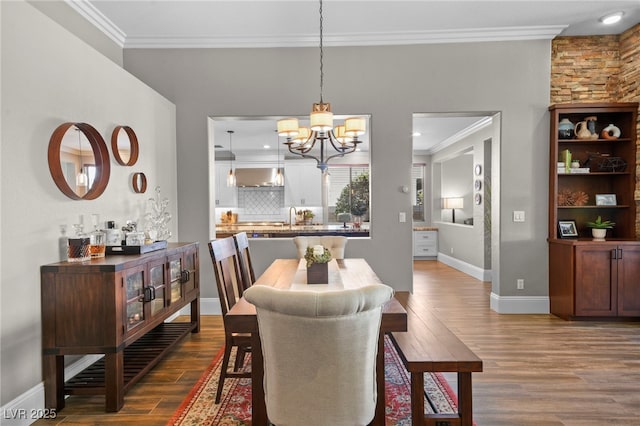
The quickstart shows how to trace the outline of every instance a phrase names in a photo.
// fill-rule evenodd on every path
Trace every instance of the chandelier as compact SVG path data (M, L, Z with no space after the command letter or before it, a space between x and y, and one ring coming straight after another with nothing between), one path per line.
M324 173L328 167L327 163L333 158L338 157L354 152L362 141L357 138L366 132L365 119L360 117L352 117L345 119L344 124L334 127L330 103L325 103L323 99L323 82L324 78L323 65L323 11L322 0L319 2L320 28L320 41L319 45L320 55L320 103L314 103L310 115L310 127L299 126L298 118L284 118L277 122L278 135L287 137L285 144L290 152L301 157L314 159L317 163L317 167ZM319 156L313 156L310 151L319 143Z

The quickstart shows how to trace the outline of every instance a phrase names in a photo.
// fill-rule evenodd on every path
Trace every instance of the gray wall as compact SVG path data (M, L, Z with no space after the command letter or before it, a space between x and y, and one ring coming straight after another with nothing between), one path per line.
M474 179L480 179L485 189L491 175L483 176L490 167L490 160L485 160L485 141L492 136L497 123L492 123L434 154L431 159L433 166L434 174L432 182L439 187L434 188L433 218L442 218L442 220L434 220L434 225L438 227L439 252L449 257L459 260L482 270L491 268L490 261L490 247L485 248L486 240L484 223L485 219L484 209L487 204L486 197L479 206L474 203ZM464 209L456 209L456 225L451 224L451 211L447 209L441 209L441 198L458 194L464 198ZM477 177L474 173L474 167L478 163L483 169L483 175ZM462 225L464 219L470 217L474 219L473 226Z
M170 212L175 219L170 223L175 240L179 240L177 222L175 107L170 102L27 3L19 1L1 1L1 72L1 159L0 260L1 265L0 298L0 360L1 406L17 398L28 407L38 407L43 400L41 359L40 266L59 261L58 245L59 225L77 223L80 215L100 214L102 220L112 219L121 224L128 219L138 220L146 210L147 199L154 195L153 188L159 184L163 193L170 201ZM140 156L135 167L124 167L111 160L111 177L104 194L94 201L74 201L63 195L55 185L48 170L47 153L50 136L57 126L68 121L91 123L109 144L112 129L118 124L129 125L136 131L140 146ZM129 185L133 171L145 172L150 187L146 194L135 194Z
M399 188L410 184L412 113L440 112L502 111L501 182L501 206L494 223L499 223L502 239L498 242L502 254L498 271L494 270L494 292L498 297L516 294L515 279L524 277L527 281L526 292L520 291L518 295L547 295L546 222L548 119L550 72L550 41L504 42L406 46L326 48L324 57L325 83L324 99L331 102L335 113L371 113L371 134L372 236L370 240L351 240L348 246L348 255L367 258L381 279L399 291L412 288L412 223L398 223L398 212L411 212L411 200ZM306 114L318 97L318 50L314 48L283 48L279 49L125 49L124 67L167 97L177 105L178 175L181 238L204 241L213 236L210 231L208 174L207 116L281 116ZM288 250L291 241L262 241L255 251L261 267ZM212 271L203 267L203 296L215 296ZM515 224L509 220L512 210L526 210L527 222Z

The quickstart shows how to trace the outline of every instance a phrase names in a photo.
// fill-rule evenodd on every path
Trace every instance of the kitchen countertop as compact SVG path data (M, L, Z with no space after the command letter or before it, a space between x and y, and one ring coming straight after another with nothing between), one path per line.
M243 222L232 224L216 224L216 235L222 237L239 232L246 232L250 238L291 238L297 236L332 235L341 235L351 237L369 237L369 227L359 229L345 228L341 225L324 225L320 224L302 225L290 225L286 223L278 222L271 223L267 222L244 223Z
M429 226L414 226L413 229L415 231L437 231L438 229L437 227Z

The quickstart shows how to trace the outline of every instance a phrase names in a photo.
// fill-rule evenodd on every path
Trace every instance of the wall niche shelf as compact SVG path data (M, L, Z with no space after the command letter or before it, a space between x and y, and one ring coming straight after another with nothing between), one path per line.
M640 243L636 235L636 203L634 198L635 186L638 103L590 103L586 104L560 104L550 106L549 208L548 221L549 265L549 293L551 313L565 319L580 319L622 317L640 317ZM594 240L587 224L598 217L615 222L615 227L608 230L604 241ZM576 139L572 130L568 131L560 127L569 120L573 125L588 120L592 126L591 133L598 136L593 139ZM578 237L562 239L558 233L558 221L575 221ZM597 194L615 194L615 205L596 205ZM558 163L564 162L565 166L568 158L579 161L581 170L567 173ZM621 132L618 138L602 138L603 129L611 124L619 128ZM577 198L582 205L571 205Z

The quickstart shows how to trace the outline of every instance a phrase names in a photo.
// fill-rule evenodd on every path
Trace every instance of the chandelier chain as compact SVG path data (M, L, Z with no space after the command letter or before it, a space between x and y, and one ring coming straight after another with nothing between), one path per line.
M319 12L320 18L320 41L319 45L320 49L320 103L323 103L323 82L324 78L323 65L323 5L322 0L320 0Z

